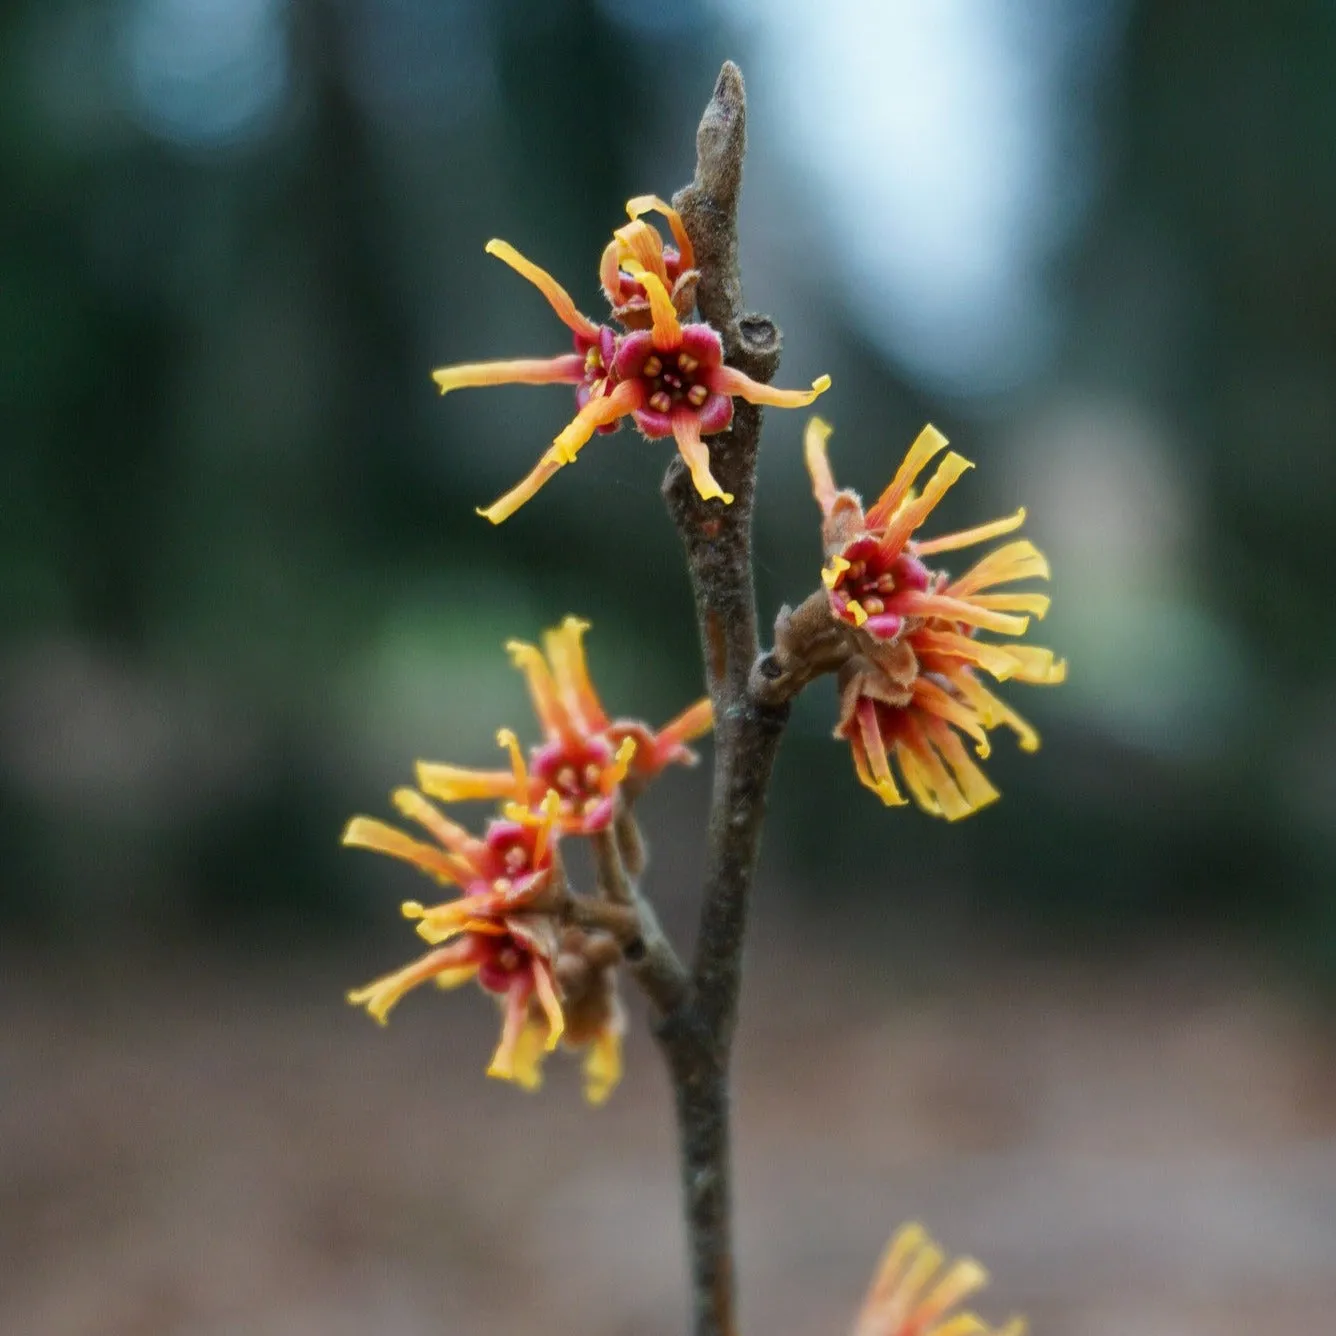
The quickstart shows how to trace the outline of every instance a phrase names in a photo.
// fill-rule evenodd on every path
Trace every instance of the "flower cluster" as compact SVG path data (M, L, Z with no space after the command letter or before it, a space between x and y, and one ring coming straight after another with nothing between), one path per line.
M956 1311L966 1298L987 1284L988 1272L976 1261L965 1257L945 1266L945 1256L920 1225L910 1224L898 1230L888 1246L853 1329L853 1336L1025 1336L1026 1322L1014 1317L1002 1328L993 1328L972 1313Z
M831 384L828 375L817 378L810 391L777 390L723 364L723 347L718 333L705 322L683 322L694 304L697 275L692 245L677 211L655 196L641 196L628 201L629 223L617 230L602 255L598 274L614 318L625 328L621 333L580 313L563 286L504 241L490 240L485 249L536 285L574 337L574 352L553 357L462 364L440 369L432 374L442 393L458 388L513 383L567 383L576 387L577 415L555 438L534 469L511 490L479 513L497 525L526 503L559 470L576 459L580 450L596 433L616 430L625 416L650 440L673 436L701 497L733 501L714 478L704 437L725 430L732 421L735 395L755 404L794 408L808 405ZM643 216L649 212L664 215L676 244L670 247Z
M980 631L1017 638L1048 611L1050 598L1039 592L997 592L998 586L1049 576L1048 562L1031 542L1019 538L991 551L956 579L929 564L929 558L1014 533L1024 523L1025 509L992 523L926 540L914 535L971 463L949 451L919 493L914 490L919 476L948 443L934 427L925 427L878 501L866 509L855 492L837 489L826 454L830 426L813 418L806 434L806 460L820 511L826 564L821 574L832 616L845 627L855 647L839 671L840 712L836 736L849 741L858 779L891 806L906 803L890 767L893 757L903 784L921 809L953 821L979 810L999 796L962 741L964 734L982 759L990 754L989 730L1005 725L1014 731L1023 750L1034 751L1040 742L1034 729L981 682L977 673L1034 684L1055 684L1065 679L1066 665L1045 648L979 640Z
M570 899L558 851L562 835L592 835L609 827L620 801L628 802L670 763L691 764L697 759L686 744L711 728L710 702L702 699L656 733L638 721L609 719L589 678L582 642L587 624L572 616L544 636L544 649L514 641L507 648L525 675L545 738L525 760L515 734L502 729L497 740L511 754L510 770L482 771L419 762L418 789L399 788L392 798L401 815L431 836L426 841L373 818L356 816L344 831L343 843L404 860L439 883L457 888L459 896L433 906L407 900L401 909L431 949L414 962L347 995L383 1025L395 1004L410 990L429 981L448 989L474 979L501 1002L502 1033L487 1073L533 1090L541 1083L541 1058L561 1043L584 1052L585 1090L590 1103L602 1103L619 1079L624 1018L614 975L621 951L610 936L569 922ZM504 816L489 822L481 839L445 816L430 798L448 802L487 798L501 802Z

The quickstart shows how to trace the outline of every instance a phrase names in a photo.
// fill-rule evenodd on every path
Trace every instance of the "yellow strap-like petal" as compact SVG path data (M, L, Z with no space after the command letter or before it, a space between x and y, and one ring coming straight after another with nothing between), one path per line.
M956 452L949 452L941 462L920 495L900 508L886 523L879 543L885 553L898 553L913 533L924 521L958 479L969 469L973 467L972 463ZM881 528L880 524L875 525L869 512L868 526Z
M918 540L916 550L918 555L927 555L960 549L993 539L1014 531L1022 526L1028 513L1023 505L1014 514L980 526L928 540Z
M814 381L810 390L785 390L758 382L735 368L720 366L711 371L706 382L713 391L742 398L752 404L791 409L808 406L831 386L831 377L823 374Z
M433 371L432 376L443 394L459 388L484 387L506 384L580 383L584 376L586 360L581 355L573 353L546 359L511 359L453 365Z
M677 352L682 342L682 326L670 296L663 282L653 273L645 272L638 275L650 304L652 322L651 335L654 348L661 353Z
M499 800L515 796L514 778L511 772L498 770L479 770L432 762L418 761L414 767L419 788L425 793L443 802L478 800Z
M726 505L731 504L735 498L732 493L724 491L711 472L709 450L701 437L699 416L693 408L679 407L672 414L672 426L679 453L689 469L695 488L702 499L719 499Z
M444 882L464 885L474 874L472 867L463 859L445 850L418 840L379 820L358 816L349 821L340 840L345 846L362 848L406 861Z
M599 336L599 327L577 309L571 297L552 275L529 260L508 243L499 239L492 239L485 246L486 252L498 258L539 288L561 320L577 334L596 341Z
M680 255L683 269L695 268L694 248L679 213L669 204L653 194L634 197L626 203L626 210L630 218L637 218L648 212L656 212L664 216L667 221Z
M947 438L930 424L925 426L910 448L891 482L867 513L868 528L882 528L895 512L928 462L948 444Z
M614 1029L610 1027L601 1030L589 1044L583 1067L584 1081L584 1095L589 1104L596 1107L604 1103L619 1082L622 1074L621 1035Z
M1005 545L986 555L962 576L951 584L946 592L955 597L961 597L999 584L1032 578L1048 579L1050 575L1049 564L1041 552L1028 539L1021 539Z
M829 516L838 492L828 458L828 441L833 429L830 424L815 415L809 421L805 430L804 443L804 452L806 464L812 482L813 494L823 514Z

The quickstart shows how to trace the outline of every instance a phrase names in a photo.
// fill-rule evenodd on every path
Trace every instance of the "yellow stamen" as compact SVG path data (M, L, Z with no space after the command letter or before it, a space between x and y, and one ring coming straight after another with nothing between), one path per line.
M853 619L856 627L862 627L868 619L868 615L860 602L855 599L849 599L846 605L846 610Z
M431 373L442 394L460 388L483 387L507 384L533 384L566 383L577 384L583 379L586 359L577 353L546 359L516 359L460 364L437 369Z
M798 408L808 406L831 386L831 377L823 374L814 381L809 391L779 389L756 381L735 368L722 366L708 372L708 383L715 392L740 397L752 404L784 408Z
M839 576L851 568L851 563L842 556L836 555L831 557L828 563L821 571L821 576L823 583L827 589L833 589L839 581Z
M567 292L549 273L527 259L508 243L499 239L492 239L485 246L486 252L498 258L539 288L561 320L576 333L586 338L595 339L599 338L599 327L580 312Z

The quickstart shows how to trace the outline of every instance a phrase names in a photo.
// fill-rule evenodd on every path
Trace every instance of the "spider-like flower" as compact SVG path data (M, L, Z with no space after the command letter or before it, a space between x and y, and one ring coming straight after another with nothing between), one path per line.
M511 769L478 770L430 762L417 763L418 784L424 792L444 802L478 799L499 800L534 809L550 791L556 794L556 823L562 832L587 835L605 828L613 818L616 794L624 785L631 797L670 764L695 764L696 756L686 744L710 730L713 715L708 699L702 698L656 732L636 721L609 718L589 678L582 640L589 623L568 616L559 627L544 633L543 648L515 640L506 645L515 665L525 674L534 709L544 732L544 741L531 750L527 763L513 732L502 730L497 740L510 753Z
M917 477L948 442L935 428L925 427L881 498L865 511L856 492L836 489L826 453L830 427L814 418L807 429L806 458L823 519L822 532L827 564L822 573L833 615L848 627L859 648L839 672L840 717L835 736L849 740L858 777L890 806L905 803L888 764L893 755L904 784L921 809L954 820L977 811L999 795L962 743L960 733L970 737L980 758L989 755L988 730L1003 725L1013 728L1023 750L1034 751L1040 742L1034 729L979 681L976 668L1002 680L1054 685L1065 679L1066 665L1045 648L979 641L979 630L1020 637L1028 628L1029 616L1044 617L1050 598L1037 592L994 592L997 586L1050 575L1047 561L1029 540L1016 540L993 550L957 579L930 567L924 559L1012 533L1024 522L1025 511L972 529L925 540L913 535L970 463L949 452L919 495L912 490Z
M417 933L435 948L408 965L346 995L351 1003L363 1007L381 1024L387 1023L389 1012L408 991L428 981L449 989L473 979L500 1000L503 1017L501 1036L487 1074L533 1090L541 1082L541 1055L557 1047L566 1025L554 971L560 948L559 927L549 910L554 866L555 802L533 820L492 821L481 840L448 819L416 791L400 788L392 797L401 814L421 825L436 843L420 840L376 819L356 816L345 829L342 843L383 853L406 861L440 882L461 887L463 896L431 907L412 900L402 906L405 917L417 921Z
M666 287L678 316L687 318L694 306L699 273L695 267L694 249L678 212L656 196L639 196L627 202L626 208L631 221L614 232L614 238L605 249L600 265L600 280L615 317L628 329L648 329L652 323L650 302L640 276L648 271ZM653 212L664 215L676 244L666 247L659 232L645 221L642 215Z
M971 1312L956 1311L964 1300L988 1283L988 1272L976 1261L965 1257L945 1266L945 1256L919 1224L902 1226L889 1243L852 1332L854 1336L1023 1336L1027 1328L1023 1319L1013 1318L1002 1328L993 1328Z
M498 525L534 496L557 471L573 461L595 433L614 430L627 415L650 440L673 435L701 496L731 502L710 473L708 449L700 438L726 429L733 416L733 395L756 404L794 408L808 405L831 384L828 376L819 377L810 391L777 390L723 365L720 337L705 323L682 325L675 301L689 304L695 281L683 267L689 240L675 212L654 197L639 197L628 204L633 220L617 234L602 263L602 277L616 313L623 308L628 326L649 325L621 337L579 312L565 289L549 274L501 240L490 240L485 248L536 285L574 335L575 352L558 357L462 364L432 373L442 392L469 386L559 383L576 384L578 411L525 478L480 514ZM635 214L652 210L666 212L679 244L674 262L657 232Z

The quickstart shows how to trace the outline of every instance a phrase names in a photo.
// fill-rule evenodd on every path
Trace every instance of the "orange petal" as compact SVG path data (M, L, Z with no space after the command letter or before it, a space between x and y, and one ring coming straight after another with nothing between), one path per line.
M583 645L583 636L591 624L573 616L567 616L559 628L545 633L544 644L558 690L569 714L584 733L600 732L608 726L609 721L589 676Z
M417 791L407 788L398 788L392 795L392 801L403 816L415 821L437 839L442 846L471 862L485 847L484 842L475 838L463 827L448 819L432 804Z
M607 1026L601 1029L589 1045L583 1066L585 1099L590 1105L596 1107L604 1103L619 1082L622 1074L621 1034L614 1026Z
M972 814L996 800L1000 795L967 751L958 735L940 718L929 718L924 721L924 728L943 760L952 780L968 805L968 811L961 815Z
M663 243L660 234L647 223L639 219L633 221L616 230L614 235L619 245L619 266L643 279L645 273L653 274L667 287L668 277L663 254Z
M931 594L908 590L896 601L896 610L906 614L939 617L947 621L963 623L1000 634L1022 635L1028 627L1028 619L1023 616L995 611L977 605L972 599L950 597L944 594Z
M578 335L596 341L599 336L599 327L577 309L568 293L549 273L530 261L505 241L493 238L485 247L486 252L498 258L539 288L561 320Z
M636 196L627 202L626 211L631 218L637 218L648 212L656 212L664 216L667 221L680 255L683 269L695 268L694 248L679 213L659 197L652 195Z
M517 1049L528 1019L528 1001L533 986L526 980L518 977L511 985L502 1002L503 1024L501 1036L486 1073L490 1077L507 1080L515 1080Z
M545 1046L548 1052L555 1050L565 1030L565 1020L561 1004L551 975L544 961L533 959L533 972L535 991L548 1023L548 1033Z
M818 376L809 391L779 389L756 381L734 367L721 366L711 371L708 384L714 392L741 397L749 403L782 408L799 408L809 405L831 386L831 378L827 375Z
M1015 676L1019 669L1019 662L1015 655L1016 646L1004 645L993 645L953 631L938 631L926 629L913 633L913 645L919 653L938 655L978 665L1000 681Z
M987 1284L989 1275L983 1266L972 1258L961 1258L951 1265L943 1276L915 1309L913 1315L914 1321L924 1326L943 1316L969 1296Z
M1020 539L998 548L981 559L968 571L949 586L946 592L953 596L960 597L1000 584L1030 578L1049 579L1050 569L1046 558L1029 540Z
M974 465L955 452L949 452L942 461L920 495L902 506L887 520L879 542L884 553L898 553L913 533L924 521L958 479ZM875 527L872 520L869 514L868 521L869 528Z
M463 885L475 875L470 865L459 857L435 846L424 843L379 820L358 816L349 821L340 841L346 846L366 849L406 861L444 882Z
M720 499L725 504L731 504L734 499L733 494L724 491L711 473L709 451L700 434L700 420L697 411L687 406L678 406L672 413L672 426L679 452L688 468L697 491L702 499Z
M571 737L575 731L570 717L560 695L547 661L537 647L526 642L514 640L507 642L505 647L514 665L524 673L534 710L546 734L550 737Z
M914 704L922 710L945 720L974 739L979 756L985 758L989 755L991 747L986 732L975 713L964 703L956 699L929 678L920 677L914 681Z
M615 237L605 248L601 256L599 268L600 282L609 303L615 307L621 304L621 295L619 277L619 245Z
M703 697L658 730L655 736L655 745L670 745L685 744L709 732L713 726L713 710L709 697Z
M1028 513L1023 505L1014 514L983 525L917 543L916 555L925 555L955 550L987 541L1014 531L1022 526Z
M430 952L414 962L361 988L349 991L345 996L351 1004L365 1007L371 1016L383 1025L387 1023L389 1012L408 991L434 977L447 974L454 975L467 970L470 976L477 971L477 966L465 960L470 950L470 943L459 943Z
M615 421L641 406L644 391L640 381L625 381L617 385L610 393L591 398L555 439L550 453L555 451L564 463L574 462L580 449L588 442L599 428Z
M809 421L805 430L804 445L805 460L812 482L813 494L823 514L829 516L838 493L828 459L827 444L833 428L820 417L813 416Z
M1009 593L1005 594L972 594L968 600L976 606L997 611L1008 611L1021 612L1041 619L1045 616L1051 605L1051 599L1046 595L1038 593Z
M663 282L654 273L646 272L638 276L650 303L652 322L651 338L655 349L662 353L675 352L682 344L682 326L670 296Z
M882 528L898 508L917 478L929 461L947 445L947 439L930 424L925 426L910 448L890 484L866 514L869 529Z
M435 370L431 374L443 394L459 388L515 384L579 383L584 377L585 359L581 355L573 353L545 359L519 359L460 364Z
M1006 726L1011 728L1017 737L1018 744L1023 751L1032 752L1038 749L1040 741L1037 731L1023 718L974 678L961 679L957 684L962 693L977 712L983 725L987 728Z
M418 786L426 794L441 801L450 802L481 799L498 800L515 796L515 780L512 772L496 770L479 770L443 764L417 761L415 770Z

